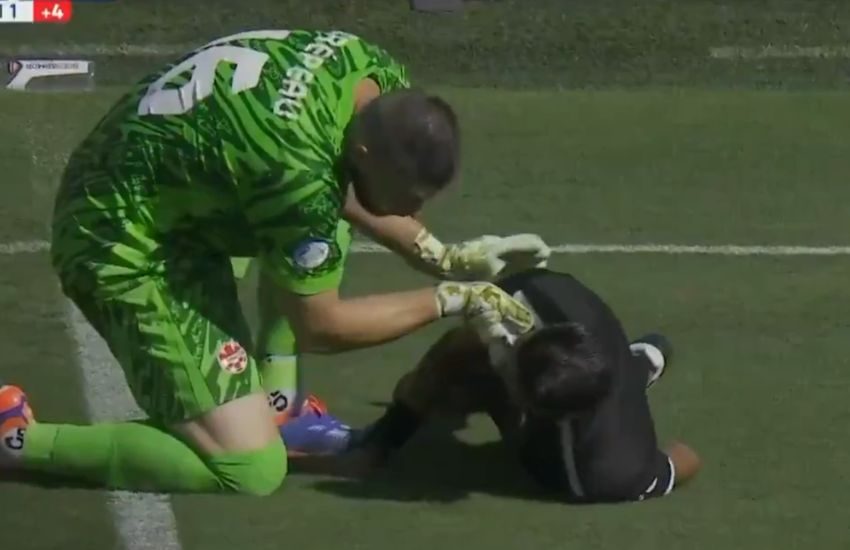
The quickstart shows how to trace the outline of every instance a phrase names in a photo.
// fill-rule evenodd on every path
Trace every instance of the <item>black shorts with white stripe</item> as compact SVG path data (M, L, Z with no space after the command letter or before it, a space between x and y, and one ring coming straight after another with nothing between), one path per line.
M633 454L616 452L611 454L583 453L580 445L576 446L570 423L528 419L523 426L519 451L520 460L527 473L545 490L568 502L591 503L640 501L669 494L675 485L675 468L669 457L659 449L643 460Z

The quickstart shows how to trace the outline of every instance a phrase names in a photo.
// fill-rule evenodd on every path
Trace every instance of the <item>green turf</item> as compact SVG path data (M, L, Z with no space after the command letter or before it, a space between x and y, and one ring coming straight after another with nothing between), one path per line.
M330 547L342 540L356 548L430 548L434 546L506 549L519 547L646 548L689 546L693 548L795 548L813 544L826 546L844 539L848 483L844 469L850 448L842 434L850 416L846 409L847 378L845 306L833 297L842 292L847 259L733 259L728 258L612 257L558 257L553 266L574 272L605 295L633 334L660 328L669 334L680 351L674 369L651 394L662 438L681 437L701 451L707 467L696 484L669 499L632 506L577 508L537 501L493 440L495 431L482 420L459 435L463 443L431 435L406 452L391 472L368 484L317 478L297 478L270 503L240 498L229 510L236 522L265 517L247 543L251 548L275 549L283 539L289 544ZM367 404L387 396L393 379L408 367L431 338L426 333L384 348L343 358L310 361L310 386L328 396L339 413L363 420L379 413ZM179 497L176 508L189 548L211 548L228 528L207 521L221 507L219 498ZM352 260L349 290L359 292L404 286L411 278L391 258L359 257ZM324 518L343 518L318 525L300 513L303 507Z
M43 420L62 420L70 422L85 422L86 416L74 350L64 319L64 305L45 254L0 256L0 300L3 358L0 364L0 379L17 383L32 389L32 404ZM0 547L7 548L57 550L90 548L100 550L114 547L115 536L106 507L106 495L90 491L47 489L16 484L0 483L1 506L0 527L6 534Z
M74 347L64 316L66 306L49 265L47 253L0 256L0 308L4 313L0 319L4 360L0 365L0 380L11 381L33 389L33 405L42 419L85 423L86 417ZM46 238L48 234L49 208L52 203L53 181L64 157L68 133L56 132L56 125L50 123L50 108L46 105L40 116L14 104L23 97L10 95L1 96L9 101L0 104L0 161L6 170L3 179L4 199L0 204L0 243ZM25 548L52 549L112 548L116 543L104 495L88 491L47 489L5 484L0 489L4 503L0 529L18 534L3 543Z
M432 433L406 452L392 470L370 484L296 476L272 499L181 497L174 500L183 546L188 550L226 550L239 543L256 550L286 547L395 549L435 547L484 549L543 548L747 548L838 548L847 540L846 510L850 502L847 394L846 311L847 258L782 259L642 256L558 256L553 266L576 273L606 296L632 332L663 328L680 348L675 370L652 394L662 437L683 437L703 454L707 469L694 486L668 499L639 505L578 508L540 502L495 443L493 429L478 419L455 440ZM515 93L453 88L444 90L462 112L467 143L464 183L428 211L426 217L448 240L487 231L537 230L553 242L846 244L850 151L843 134L848 124L848 100L839 94L713 92L682 90L627 92ZM115 90L82 96L0 94L5 202L0 208L0 242L46 237L52 192L70 147L110 104ZM0 257L0 321L7 360L0 364L0 377L22 381L32 393L39 415L81 421L84 413L72 342L62 316L65 307L43 253ZM2 485L4 548L111 548L117 545L101 492L48 490ZM308 383L343 416L359 423L376 417L397 376L415 360L440 326L381 349L308 361ZM350 293L411 286L421 281L394 257L365 255L352 258L345 290Z
M845 46L850 38L850 4L834 0L642 0L601 0L569 2L562 0L471 0L463 13L440 16L410 12L407 0L252 0L243 3L230 0L118 0L108 4L76 4L74 20L68 25L5 25L0 38L0 59L29 45L29 52L45 55L71 44L141 44L145 45L200 44L208 40L248 29L279 28L342 28L379 43L410 65L416 78L432 82L468 85L588 87L682 85L789 88L848 88L846 57L790 59L730 60L710 58L710 49L719 46ZM98 79L102 82L122 82L162 63L167 56L127 57L99 54Z
M532 226L553 242L643 242L825 244L841 242L846 233L846 206L850 200L850 188L845 183L850 170L850 143L843 136L850 123L850 98L840 93L693 91L516 92L443 88L444 94L458 107L465 130L464 178L459 186L433 207L430 222L442 233L466 238L492 229L495 219L501 231L522 231ZM0 93L9 121L9 134L17 137L8 157L34 155L40 168L49 170L54 180L68 147L93 126L118 94L116 89L90 94L66 95ZM44 219L50 210L49 183L36 178L35 218ZM6 188L13 193L29 192L28 163L18 162L21 168ZM31 210L15 208L14 217L3 220L14 231L33 216ZM21 231L32 231L31 222ZM21 131L29 123L33 130Z

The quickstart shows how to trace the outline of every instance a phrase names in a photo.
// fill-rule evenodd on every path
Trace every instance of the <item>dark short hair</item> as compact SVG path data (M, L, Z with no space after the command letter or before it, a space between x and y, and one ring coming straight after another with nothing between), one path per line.
M558 418L582 412L592 408L609 391L612 375L611 369L599 354L596 343L584 326L576 323L562 323L542 327L518 346L517 353L518 383L527 407L535 414Z
M387 157L403 175L420 184L439 191L452 181L458 172L460 163L460 131L457 117L453 109L445 100L418 90L400 90L380 96L367 109L376 109L371 113L378 116L369 117L380 135L378 147L379 152Z

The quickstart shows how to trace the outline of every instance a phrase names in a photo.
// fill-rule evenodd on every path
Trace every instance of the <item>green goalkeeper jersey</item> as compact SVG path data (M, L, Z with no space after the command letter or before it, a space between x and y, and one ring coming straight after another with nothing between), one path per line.
M179 245L198 254L211 253L230 256L259 256L282 285L297 293L313 293L331 287L343 258L335 239L347 185L340 161L345 130L354 113L355 87L363 79L372 78L383 93L408 86L405 69L383 50L348 33L276 30L248 32L216 40L145 80L121 99L72 155L58 195L54 218L54 265L66 274L81 266L99 272L107 266L145 269L164 247Z

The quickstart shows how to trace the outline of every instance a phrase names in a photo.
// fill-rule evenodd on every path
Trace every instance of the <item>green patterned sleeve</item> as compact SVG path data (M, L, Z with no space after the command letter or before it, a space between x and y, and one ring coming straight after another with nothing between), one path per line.
M335 289L341 282L344 264L344 255L336 239L338 225L340 221L341 199L334 174L330 171L327 175L302 173L298 178L302 183L292 190L292 176L288 176L287 191L257 193L246 212L260 246L260 257L264 267L283 288L299 295L312 295Z
M401 89L409 88L410 84L406 68L392 57L389 53L377 46L371 46L371 50L372 57L367 76L375 81L378 85L382 93L386 93Z

